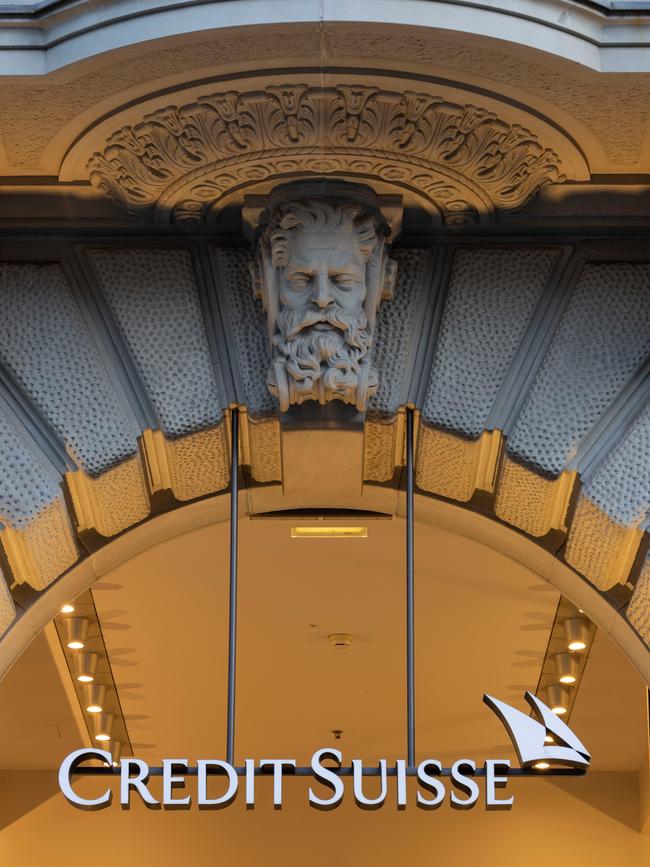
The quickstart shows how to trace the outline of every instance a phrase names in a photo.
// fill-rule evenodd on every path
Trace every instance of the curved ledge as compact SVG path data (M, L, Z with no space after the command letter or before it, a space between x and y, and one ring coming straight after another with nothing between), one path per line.
M479 542L496 550L516 561L547 582L585 611L592 621L612 639L650 685L650 654L632 628L600 593L576 573L518 533L485 517L453 505L418 495L415 500L417 521ZM225 495L219 495L183 507L150 520L122 535L71 569L26 607L0 642L0 680L4 676L32 640L60 610L61 605L85 591L96 581L120 564L165 540L213 523L227 521L229 514L229 498ZM385 489L371 489L364 497L364 505L371 510L385 512L391 498ZM266 506L273 506L274 497L278 508L286 507L281 492L266 488ZM400 495L394 514L399 518L404 516L404 497ZM246 491L240 497L240 514L245 515Z
M497 39L548 53L602 72L637 72L650 70L650 19L647 14L638 14L630 21L615 9L606 13L592 6L580 7L565 0L503 0L497 3L456 0L361 0L353 5L337 0L287 0L271 3L260 0L183 0L157 0L146 5L133 0L123 0L99 5L87 2L0 7L0 53L3 57L2 72L6 75L42 75L97 55L173 36L245 26L270 24L358 22L442 29Z

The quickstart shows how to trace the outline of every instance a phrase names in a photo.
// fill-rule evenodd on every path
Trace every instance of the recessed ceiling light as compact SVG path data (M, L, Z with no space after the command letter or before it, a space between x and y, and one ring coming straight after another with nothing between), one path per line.
M568 653L562 653L553 655L553 659L560 682L568 685L576 683L579 675L580 668L578 660L575 655Z
M310 527L291 527L291 538L320 538L324 539L343 538L367 538L368 534L368 527L355 527L327 526L319 527L314 526Z
M103 684L92 683L84 685L84 695L86 710L89 713L96 714L101 713L104 709L106 693L106 688Z
M581 617L565 619L563 626L568 649L573 652L584 650L587 646L590 634L588 621Z
M536 763L532 766L536 769L541 770L546 770L550 768L550 764L549 763L544 761L541 761Z
M60 612L64 614L74 613L75 609L74 605L67 603L66 603L61 607Z
M559 716L566 714L569 706L569 693L566 688L558 684L554 684L546 688L545 702L552 712Z
M78 681L82 683L93 683L98 660L98 654L91 652L83 652L81 653L75 653L71 658L71 665L72 671Z
M84 648L89 628L89 622L86 618L70 617L61 621L62 628L64 633L66 646L72 650L79 650Z
M114 715L107 713L100 713L92 716L95 741L110 741L115 720Z
M112 757L112 766L118 768L122 752L123 744L118 741L111 740L111 741L105 743L104 749L110 753Z

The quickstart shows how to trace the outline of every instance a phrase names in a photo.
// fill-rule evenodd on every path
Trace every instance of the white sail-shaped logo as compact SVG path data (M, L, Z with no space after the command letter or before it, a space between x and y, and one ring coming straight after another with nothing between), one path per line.
M529 767L539 762L548 762L583 769L588 769L591 757L589 752L568 726L549 708L528 690L525 694L526 700L533 710L534 718L487 694L483 695L483 700L499 717L507 729L520 761L522 767ZM548 734L553 738L553 744L546 744L545 739Z

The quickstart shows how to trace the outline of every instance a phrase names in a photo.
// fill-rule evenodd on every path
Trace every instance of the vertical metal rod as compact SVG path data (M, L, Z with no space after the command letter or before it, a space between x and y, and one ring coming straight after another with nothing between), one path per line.
M239 425L238 408L233 408L231 415L231 480L230 503L230 571L229 596L229 644L228 667L227 747L226 751L228 764L234 765L235 705L236 681L236 649L237 627L237 571L238 549L238 431Z
M407 765L412 768L415 764L415 686L414 655L414 478L413 455L413 410L407 407L406 414L406 441L407 479L406 504L406 603L407 667Z

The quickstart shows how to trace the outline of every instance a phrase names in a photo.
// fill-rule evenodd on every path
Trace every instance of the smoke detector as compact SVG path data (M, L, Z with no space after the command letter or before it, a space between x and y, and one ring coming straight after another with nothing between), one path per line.
M352 635L347 633L333 633L328 636L328 640L333 647L340 648L346 648L350 646L352 642Z

